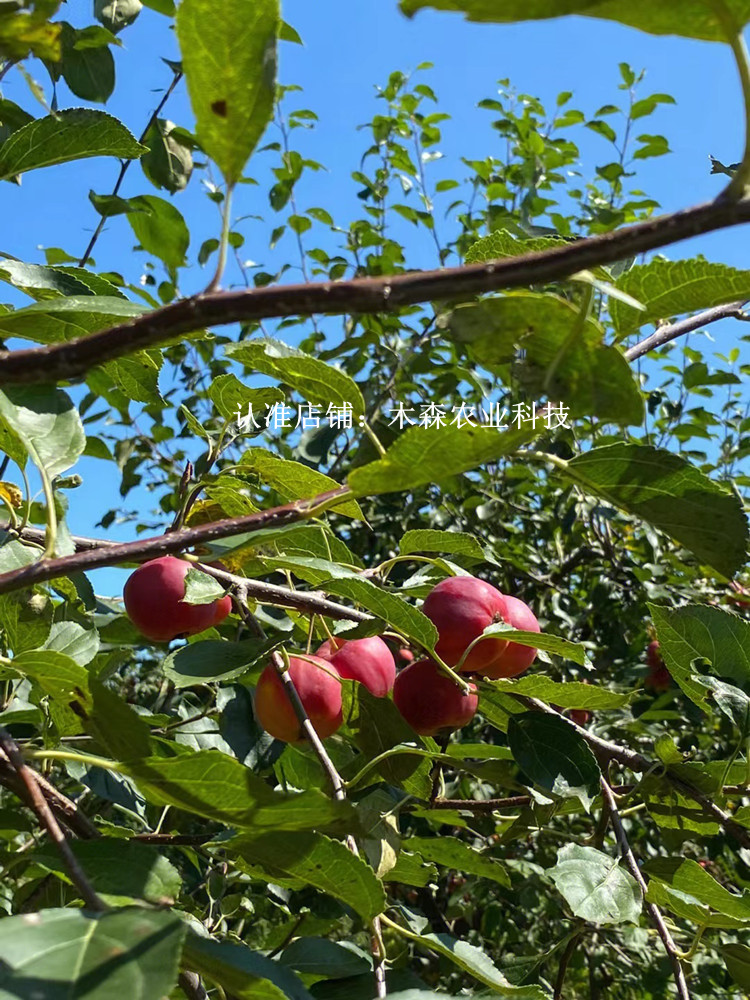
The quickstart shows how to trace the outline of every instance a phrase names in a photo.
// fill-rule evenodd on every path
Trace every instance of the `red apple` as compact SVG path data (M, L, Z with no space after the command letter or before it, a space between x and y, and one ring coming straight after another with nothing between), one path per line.
M393 691L394 702L404 718L417 734L431 736L442 730L453 730L463 727L472 719L477 710L478 698L474 684L470 694L464 695L458 685L442 672L434 660L424 659L413 663L402 669L397 675Z
M375 697L385 697L392 689L396 674L395 662L392 653L384 641L378 635L361 639L351 640L336 637L323 643L317 651L316 655L330 661L341 677L361 682Z
M153 641L170 641L176 637L197 634L221 622L231 610L231 600L228 595L208 604L193 605L185 602L185 578L191 566L190 562L171 556L165 556L144 563L133 572L126 582L123 593L125 608L130 619L143 635Z
M646 652L646 658L649 670L644 682L645 687L656 693L666 692L672 684L672 679L660 652L660 643L655 639L648 646Z
M536 657L538 650L533 647L510 641L506 643L506 648L480 673L491 679L514 677L526 671ZM506 608L506 619L510 625L519 630L541 632L539 622L527 604L517 598L503 594Z
M289 660L289 673L305 710L318 736L323 739L333 734L342 724L342 706L341 679L337 672L327 660L314 656L291 656ZM269 664L262 673L256 685L254 703L257 722L271 735L284 742L295 743L305 740L304 733L285 688L273 664Z
M505 598L496 588L482 580L468 576L458 576L444 579L429 593L422 607L422 611L436 626L439 636L436 648L437 655L450 667L456 666L471 642L482 634L485 628L494 623L507 621ZM487 638L476 644L460 668L463 673L481 672L496 660L508 645L507 640L496 638Z

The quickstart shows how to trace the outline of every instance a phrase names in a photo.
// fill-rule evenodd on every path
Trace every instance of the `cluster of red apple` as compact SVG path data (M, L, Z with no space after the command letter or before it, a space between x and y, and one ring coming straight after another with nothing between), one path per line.
M409 725L422 736L465 726L476 713L478 700L474 684L467 694L429 658L407 663L397 674L394 658L387 644L379 636L353 640L337 638L326 641L313 655L301 654L289 657L289 673L307 714L321 739L333 734L342 723L341 678L359 681L376 697L386 697L392 690L394 702ZM426 597L422 610L438 629L437 657L462 674L472 674L491 679L515 676L526 670L535 658L537 649L496 637L479 638L488 626L501 622L520 630L540 632L538 622L526 603L503 594L490 584L468 575L443 580ZM220 623L230 613L231 599L227 596L208 604L192 605L184 602L184 582L190 563L168 555L143 564L130 576L123 591L126 613L143 635L154 641L168 641L178 636L194 635ZM302 729L274 665L269 664L260 677L255 692L255 708L258 721L272 736L290 743L302 739ZM402 650L403 660L414 660L410 650Z

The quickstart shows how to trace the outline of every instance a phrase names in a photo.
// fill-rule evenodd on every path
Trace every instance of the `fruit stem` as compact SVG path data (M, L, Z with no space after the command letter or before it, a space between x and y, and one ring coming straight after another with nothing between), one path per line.
M361 425L367 435L370 439L379 455L382 459L386 454L386 449L380 441L374 431L370 426L366 419L363 418Z
M228 242L230 225L233 185L227 185L224 201L222 208L222 225L218 251L217 267L214 275L206 289L204 294L213 292L218 290L226 266Z
M81 754L73 751L55 750L29 750L23 749L23 756L30 759L72 761L116 772L122 770L122 765L118 762L92 755Z
M45 548L41 558L45 559L54 557L57 538L57 514L55 504L54 492L51 481L46 470L41 463L38 467L41 479L47 507L47 528Z
M730 46L738 69L744 105L745 133L745 149L740 163L720 197L726 200L739 200L745 197L750 189L750 58L741 27L737 23L724 0L713 0L712 5L724 31L727 42Z
M367 762L352 778L345 782L346 790L351 790L371 771L384 761L392 757L404 754L428 758L440 763L455 764L455 759L447 754L441 753L436 754L421 748L400 745L388 749Z

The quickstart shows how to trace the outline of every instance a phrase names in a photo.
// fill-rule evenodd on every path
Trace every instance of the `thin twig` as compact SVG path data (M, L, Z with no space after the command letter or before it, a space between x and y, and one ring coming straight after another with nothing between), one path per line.
M12 737L5 728L0 727L0 747L24 784L35 813L52 840L61 857L71 879L89 909L96 911L102 911L107 908L92 886L69 845L41 789L34 771L30 768Z
M334 799L341 801L346 800L346 787L344 782L330 758L305 709L281 654L277 652L272 655L272 662L278 676L285 689L303 731L326 774L332 787ZM379 917L375 917L371 923L372 933L372 949L377 999L382 1000L387 996L385 974L385 957L382 938L381 923ZM359 848L353 836L349 835L346 839L346 845L354 856L360 857Z
M714 307L677 322L659 327L653 334L627 349L624 353L626 360L633 361L654 350L682 336L725 318L734 318L742 320L750 319L743 310L746 300Z
M564 279L582 270L609 263L694 236L750 221L750 199L737 200L721 199L638 223L629 227L517 257L436 270L408 272L404 274L205 293L174 302L122 324L70 341L36 348L0 352L0 384L52 382L83 377L92 367L210 326L290 316L390 312L419 302L472 299L476 294Z
M554 990L553 1000L562 1000L564 983L569 963L574 954L582 933L582 929L572 934L568 941L560 960Z
M173 79L164 94L161 100L149 119L139 139L139 143L143 143L150 129L157 119L175 88L182 77L182 71L178 71L174 75ZM85 251L79 262L79 267L84 268L103 229L106 222L106 216L102 215ZM129 159L123 161L116 181L112 191L110 197L117 197L126 174L133 160Z
M178 980L179 985L183 992L189 1000L208 1000L208 995L202 983L200 978L196 973L189 971L181 971Z
M641 890L643 894L645 906L661 940L671 963L678 994L682 1000L690 1000L690 995L677 947L659 909L655 904L646 902L647 885L631 849L619 814L616 801L612 789L602 776L601 783L602 793L610 811L612 823L618 842L622 857Z

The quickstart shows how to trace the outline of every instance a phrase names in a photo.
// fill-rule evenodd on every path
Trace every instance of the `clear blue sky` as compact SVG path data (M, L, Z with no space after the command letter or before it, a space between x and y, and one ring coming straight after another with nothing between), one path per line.
M280 81L305 88L295 105L314 109L321 118L315 131L294 133L301 151L327 165L329 171L309 175L297 195L303 207L322 204L343 221L354 215L356 186L348 179L365 145L357 127L379 109L374 90L394 70L410 71L425 60L435 65L425 76L452 119L443 125L441 172L460 178L465 174L458 157L481 157L494 152L488 112L476 109L477 101L494 95L497 81L507 76L516 90L534 94L550 106L561 89L575 92L571 103L591 116L599 105L620 100L618 62L648 71L642 93L665 92L676 97L677 106L664 106L644 122L643 131L666 134L674 154L641 163L639 185L668 211L714 197L723 180L709 174L709 153L728 163L739 158L743 144L741 100L730 50L715 44L652 36L600 20L570 18L513 25L470 25L460 15L427 11L409 21L398 12L395 0L287 0L283 15L303 37L304 47L285 43L281 52ZM87 199L89 190L109 193L119 167L114 160L96 159L24 175L21 188L5 183L0 189L1 249L30 262L44 262L39 246L60 246L74 254L82 253L97 218ZM177 43L164 18L145 8L135 25L122 32L123 47L115 52L119 85L106 108L138 135L171 75L159 57L178 58ZM120 478L103 463L85 459L80 464L87 499L82 503L81 489L71 495L71 530L89 534L102 509L102 490L115 497ZM275 223L262 185L242 187L235 204L235 215L262 214L266 223L248 222L237 227L247 238L241 255L261 263L268 260L268 234ZM136 281L144 258L130 253L134 240L124 217L113 218L95 253L98 269L116 269ZM705 236L667 252L674 257L702 252L710 259L747 267L747 227ZM175 202L193 230L192 255L206 237L217 235L216 207L203 195L198 174ZM578 135L586 175L612 157L604 140L581 129ZM189 128L194 124L183 85L168 104L164 115ZM20 77L12 72L2 83L3 93L38 114ZM157 193L134 164L122 194ZM61 13L80 27L88 22L89 3L71 0ZM194 263L183 278L183 292L193 292L206 283L207 276ZM93 579L101 592L116 590L120 575L100 570ZM60 84L59 107L82 104ZM152 504L147 493L132 493L126 505ZM411 259L410 266L435 266L426 243L424 259ZM37 64L28 67L46 86L46 75ZM716 329L717 337L731 337L731 324ZM132 538L129 529L112 530L111 537ZM251 164L250 174L264 170Z

